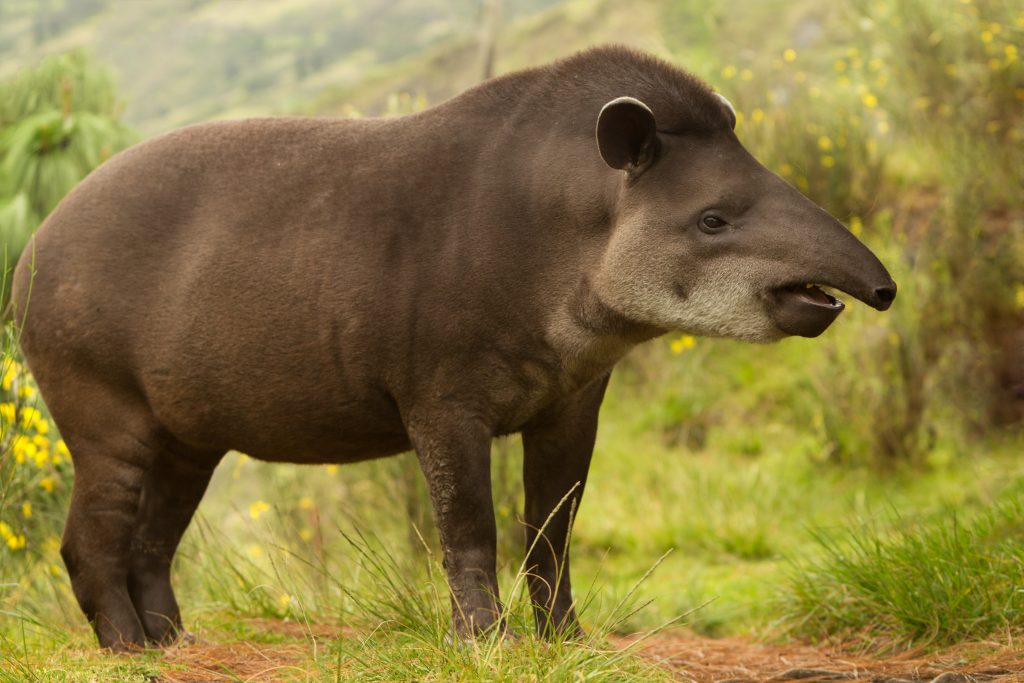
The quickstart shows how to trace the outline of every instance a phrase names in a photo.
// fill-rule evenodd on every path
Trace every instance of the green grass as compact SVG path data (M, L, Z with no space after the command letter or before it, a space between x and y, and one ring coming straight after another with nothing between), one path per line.
M876 519L838 532L816 531L814 536L823 553L817 559L797 566L789 580L788 609L794 630L804 635L875 639L898 644L945 645L1019 631L1024 619L1024 491L1019 481L991 507L980 511L951 508L923 520L907 520L893 512L882 522Z

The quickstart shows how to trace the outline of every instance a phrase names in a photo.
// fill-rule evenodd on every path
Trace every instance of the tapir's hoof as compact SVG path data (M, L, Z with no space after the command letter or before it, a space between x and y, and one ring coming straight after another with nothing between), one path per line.
M500 629L500 639L503 644L511 644L519 642L524 636L515 631L508 629L504 622L501 622L477 633L474 635L458 634L453 627L447 634L444 639L444 644L449 647L464 646L478 642L490 638L496 629Z
M187 646L203 642L195 635L195 634L189 631L182 629L179 633L177 637L170 643L175 646Z
M144 645L128 641L118 640L109 644L100 646L114 654L125 655L135 655L142 654L146 649Z

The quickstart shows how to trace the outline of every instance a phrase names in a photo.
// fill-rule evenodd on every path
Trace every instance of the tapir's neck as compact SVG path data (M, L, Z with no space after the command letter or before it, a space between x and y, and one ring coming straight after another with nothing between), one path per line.
M605 304L585 278L570 296L565 299L564 304L551 320L548 332L549 343L557 350L572 383L582 385L597 377L605 374L635 346L663 334L664 330L631 320Z

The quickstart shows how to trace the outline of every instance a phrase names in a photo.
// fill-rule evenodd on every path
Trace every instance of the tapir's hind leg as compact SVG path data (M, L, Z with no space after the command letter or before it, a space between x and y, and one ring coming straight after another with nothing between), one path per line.
M164 639L180 622L167 577L163 569L201 496L218 457L196 458L162 428L141 396L124 385L113 385L70 371L58 377L47 374L44 365L35 373L48 405L69 448L75 469L75 480L61 550L77 600L95 630L101 646L118 651L144 647L147 639ZM210 463L200 475L171 459L179 454L192 458L186 462ZM141 557L137 549L169 548L166 561Z
M182 621L170 580L171 563L179 542L204 494L220 454L205 457L185 456L167 449L157 456L145 477L131 548L128 582L129 593L148 640L156 644L168 644L182 631Z
M95 630L101 646L117 650L125 650L144 646L144 631L128 593L127 584L129 550L145 474L154 457L151 448L125 431L117 431L111 424L111 431L100 438L91 438L61 430L71 451L75 469L75 482L61 550L77 600Z

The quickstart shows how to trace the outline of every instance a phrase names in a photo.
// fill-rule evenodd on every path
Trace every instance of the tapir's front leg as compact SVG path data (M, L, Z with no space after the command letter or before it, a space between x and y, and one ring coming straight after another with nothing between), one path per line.
M427 414L413 414L407 422L407 428L427 481L443 552L444 563L452 595L453 621L456 637L468 639L487 630L498 623L501 611L496 572L496 531L490 477L490 450L493 433L480 419L448 409Z
M609 377L604 375L573 396L551 407L523 430L526 541L528 581L539 635L550 638L558 632L575 638L582 635L573 604L569 567L569 536L573 520L583 493L596 436L598 414Z

